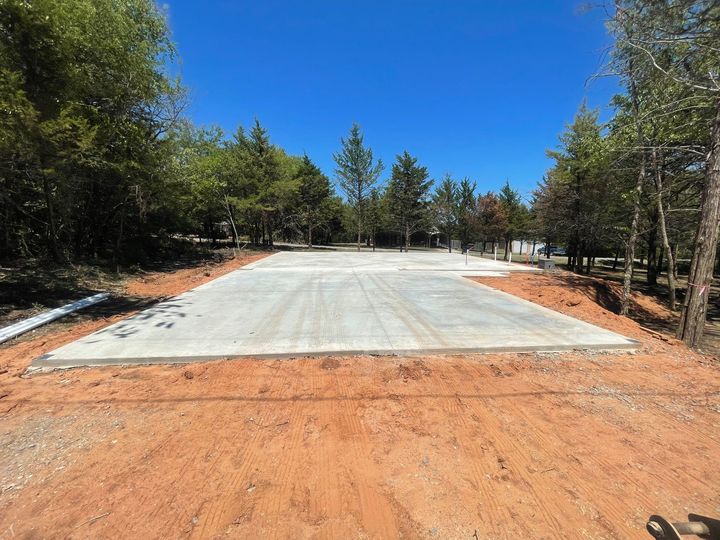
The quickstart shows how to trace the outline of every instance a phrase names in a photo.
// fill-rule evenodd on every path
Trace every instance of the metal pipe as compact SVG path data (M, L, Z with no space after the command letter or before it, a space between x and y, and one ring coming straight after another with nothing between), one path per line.
M107 293L100 293L67 305L47 311L41 314L24 320L4 328L0 329L0 344L12 338L20 335L71 313L107 299L110 295Z

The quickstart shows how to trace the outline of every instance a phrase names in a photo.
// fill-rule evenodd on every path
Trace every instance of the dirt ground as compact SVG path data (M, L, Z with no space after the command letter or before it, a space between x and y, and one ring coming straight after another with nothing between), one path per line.
M303 538L650 538L643 526L653 512L679 521L689 512L720 515L720 373L716 359L691 352L675 340L642 328L669 315L651 299L638 295L632 312L643 325L612 313L615 291L598 281L566 275L480 279L485 283L642 341L638 353L564 353L394 357L302 358L286 360L236 360L173 366L78 369L26 376L24 370L35 356L110 322L113 318L50 326L42 333L0 348L0 538L166 538ZM230 269L236 262L205 269L153 276L126 286L133 294L172 295Z

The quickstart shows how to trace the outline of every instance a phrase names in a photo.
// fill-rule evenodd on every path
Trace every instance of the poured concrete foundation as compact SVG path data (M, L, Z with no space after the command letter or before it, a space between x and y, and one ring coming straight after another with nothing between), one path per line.
M636 348L635 341L465 279L463 275L496 275L528 267L470 257L466 267L462 254L410 253L283 252L252 264L60 348L36 360L33 365L63 367L111 364L184 362L229 357L287 357L305 355L374 353L385 354L519 351L559 351L580 348L601 349Z

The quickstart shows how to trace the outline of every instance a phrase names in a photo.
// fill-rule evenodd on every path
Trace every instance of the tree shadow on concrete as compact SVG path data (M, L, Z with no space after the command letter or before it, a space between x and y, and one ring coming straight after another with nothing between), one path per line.
M204 250L181 254L174 258L149 261L143 268L135 267L117 272L101 262L82 263L61 265L47 259L28 259L5 262L0 268L0 327L37 314L101 292L110 292L114 298L82 311L86 313L96 313L100 316L110 316L141 308L148 299L125 297L123 290L126 279L139 276L146 272L170 272L195 267L208 263L220 263L232 256L232 250L222 249L214 251ZM165 298L152 299L151 304L157 303Z

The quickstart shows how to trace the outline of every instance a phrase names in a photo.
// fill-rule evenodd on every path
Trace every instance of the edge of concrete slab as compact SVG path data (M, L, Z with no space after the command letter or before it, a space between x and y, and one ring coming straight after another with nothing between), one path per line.
M556 318L569 319L581 324L595 329L599 329L617 336L638 345L634 348L639 348L640 341L625 336L616 332L597 325L560 312L515 295L476 281L469 278L482 276L459 276L476 287L487 289L510 298L518 303L530 305ZM586 345L575 347L581 349L586 348Z
M177 357L100 358L95 359L91 358L82 361L53 358L52 354L43 355L33 360L30 367L39 368L56 368L56 369L113 365L182 364L218 360L253 359L285 359L315 357L360 356L364 355L377 356L396 356L480 354L554 352L588 351L599 352L631 351L639 348L640 342L626 337L627 343L574 346L514 346L462 347L427 349L387 349L343 350L256 354L222 355L197 355Z

